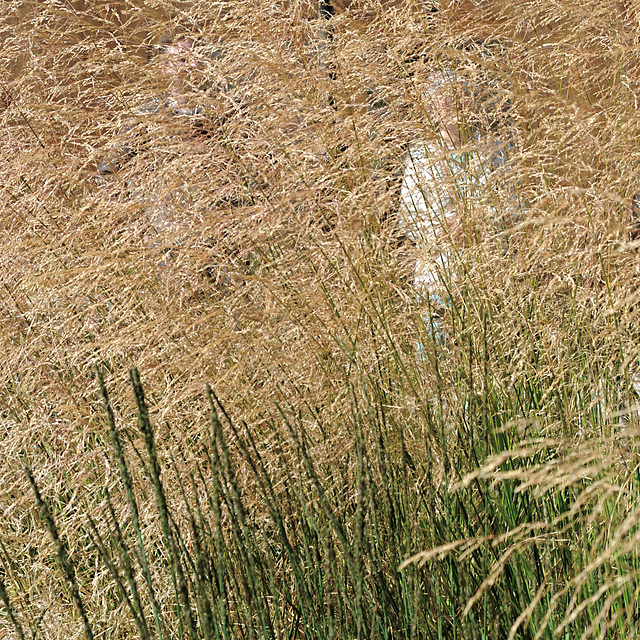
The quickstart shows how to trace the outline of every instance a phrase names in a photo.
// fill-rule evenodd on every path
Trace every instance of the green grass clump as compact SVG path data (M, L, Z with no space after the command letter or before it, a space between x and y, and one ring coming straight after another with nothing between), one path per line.
M111 440L110 465L118 469L116 483L104 486L102 503L85 516L82 533L90 542L75 567L47 504L27 467L41 520L55 542L54 554L89 638L106 630L99 616L89 622L80 593L99 563L107 570L101 579L118 589L102 596L140 638L346 637L415 638L470 637L554 638L559 631L575 636L628 637L635 632L637 586L636 515L621 504L637 503L637 468L621 473L619 457L625 446L632 450L637 431L625 419L610 426L620 431L617 450L604 455L600 448L609 436L575 447L563 440L522 435L523 423L501 421L508 410L496 393L469 396L459 420L459 448L466 425L472 423L487 447L484 466L463 476L468 450L410 454L405 445L412 425L398 422L387 411L385 394L364 398L353 388L352 436L330 466L317 461L312 453L320 445L309 426L321 417L276 408L258 425L236 424L207 387L211 420L173 451L158 449L138 373L131 371L144 452L134 445L135 434L118 429L104 383L99 375ZM437 473L449 478L449 488L438 489ZM154 503L147 515L140 518L144 500ZM521 410L537 408L523 400Z

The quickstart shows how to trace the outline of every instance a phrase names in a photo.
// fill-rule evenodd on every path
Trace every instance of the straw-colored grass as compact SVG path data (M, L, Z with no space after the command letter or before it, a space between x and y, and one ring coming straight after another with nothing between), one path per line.
M328 12L303 3L84 2L5 2L1 6L0 352L0 637L14 638L461 638L630 638L638 636L639 559L638 546L638 251L631 201L639 190L638 21L635 4L610 0L355 4ZM455 68L473 97L459 115L489 138L509 143L509 161L486 201L459 203L460 227L449 239L446 305L431 309L412 281L425 247L409 242L399 195L409 149L440 134L427 99L430 73ZM166 37L195 44L176 63ZM517 201L519 214L492 221L494 210L512 211ZM119 171L98 173L105 158Z

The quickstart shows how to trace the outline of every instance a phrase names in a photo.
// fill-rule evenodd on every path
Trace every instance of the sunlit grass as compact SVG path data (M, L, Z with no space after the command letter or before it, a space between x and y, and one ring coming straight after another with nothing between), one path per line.
M89 1L83 8L25 3L3 5L2 161L0 439L0 635L10 638L461 638L628 638L637 636L638 564L638 390L637 253L630 201L638 189L637 16L612 2L488 3L486 8L358 5L318 22L314 7L209 3L116 6ZM439 126L426 98L431 72L454 68L475 96L462 116L485 137L508 143L509 160L501 176L491 173L484 199L458 202L460 223L447 240L450 258L438 276L447 295L436 309L412 282L425 247L412 241L400 203L409 150L437 140ZM167 74L166 35L195 41L179 74ZM98 164L118 152L119 171L98 176Z

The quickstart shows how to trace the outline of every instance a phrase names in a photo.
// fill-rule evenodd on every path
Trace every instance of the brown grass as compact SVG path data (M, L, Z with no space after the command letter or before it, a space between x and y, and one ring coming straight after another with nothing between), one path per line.
M266 426L278 403L291 413L322 416L312 427L312 457L329 485L332 465L353 465L353 406L379 391L394 422L408 425L404 442L389 441L433 475L409 480L440 496L497 451L477 443L477 461L458 445L457 419L474 394L492 393L513 400L516 386L535 397L535 409L501 401L507 419L535 425L537 435L563 441L558 454L518 473L543 492L584 480L595 438L602 478L593 490L603 500L633 481L637 463L636 438L618 429L635 428L635 412L616 417L622 406L636 405L638 360L637 247L632 235L631 197L638 191L638 18L630 4L604 1L449 3L433 14L414 4L352 4L326 24L302 5L170 2L121 4L86 0L81 3L4 3L0 9L2 29L0 123L0 254L1 276L0 458L0 568L25 629L39 621L38 638L79 638L83 629L64 590L22 469L27 463L47 496L81 567L84 603L108 638L130 637L134 629L87 537L85 513L97 512L105 482L117 492L114 462L106 463L106 435L93 365L103 368L122 429L136 433L127 370L134 365L142 372L158 441L182 469L192 468L200 454L192 441L206 419L203 384L210 383L236 422L247 421L274 470L279 463L271 441L287 434ZM511 198L515 187L527 211L517 226L496 232L482 208L468 214L469 233L457 248L451 312L442 320L452 340L443 352L430 343L410 281L417 249L402 241L397 221L398 191L407 144L433 134L421 97L427 71L454 62L478 88L490 82L511 107L497 126L509 129L516 182L499 197ZM135 111L169 89L157 43L168 32L197 40L193 55L199 60L172 90L185 105L202 109L199 117L173 117L168 108L144 118ZM98 161L126 142L138 150L116 175L98 181ZM248 470L239 463L238 477L258 520L267 517ZM143 527L156 536L155 512L141 499ZM161 607L172 607L167 573L158 576ZM588 522L596 540L607 519L596 512ZM482 478L501 483L500 467L491 467ZM423 549L398 549L399 562ZM618 504L621 514L635 514L635 504ZM10 634L9 618L1 618L0 635ZM565 471L548 475L559 459ZM475 424L468 424L471 449Z

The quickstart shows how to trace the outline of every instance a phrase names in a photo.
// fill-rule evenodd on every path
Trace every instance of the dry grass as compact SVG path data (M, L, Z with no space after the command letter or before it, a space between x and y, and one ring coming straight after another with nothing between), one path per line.
M208 630L197 569L187 576L195 617L193 637L364 638L636 637L639 575L637 547L638 257L630 203L638 185L638 16L630 2L596 1L452 3L433 13L415 4L355 4L328 20L317 20L312 6L240 3L105 3L90 0L80 3L4 3L0 9L2 33L0 244L2 366L0 370L0 586L13 614L0 617L2 637L76 638L84 633L72 589L76 588L96 637L144 637L96 544L88 513L123 567L106 502L106 486L131 549L144 537L166 637L189 637L182 591L170 577L190 553L225 569L226 613L215 610ZM451 303L441 320L447 345L429 339L429 313L417 299L410 280L418 248L403 240L397 198L408 145L434 136L433 120L422 98L430 70L454 65L479 95L469 114L512 143L510 165L517 177L491 192L508 208L516 191L525 215L505 228L487 224L488 204L467 210L448 281ZM141 522L132 522L93 367L103 371L133 477ZM154 481L127 379L130 366L142 373L164 482ZM168 62L159 39L166 34L197 40L185 71L172 80L160 70ZM211 384L233 421L209 441L205 383ZM66 542L57 551L24 473L28 464ZM126 146L135 151L116 174L98 179L97 164ZM199 494L202 530L212 532L207 552L193 550L199 536L188 520ZM148 115L139 108L165 94L178 102ZM218 515L208 502L217 483L228 500ZM166 511L183 537L177 542L159 526ZM142 607L154 638L153 603L145 590ZM75 567L77 587L65 583L65 553ZM169 507L155 509L158 485L166 489ZM230 465L211 463L228 441ZM226 556L216 559L213 540L224 539ZM249 515L244 530L233 518L244 509ZM175 108L198 109L197 116L173 115ZM288 533L279 539L278 516Z

